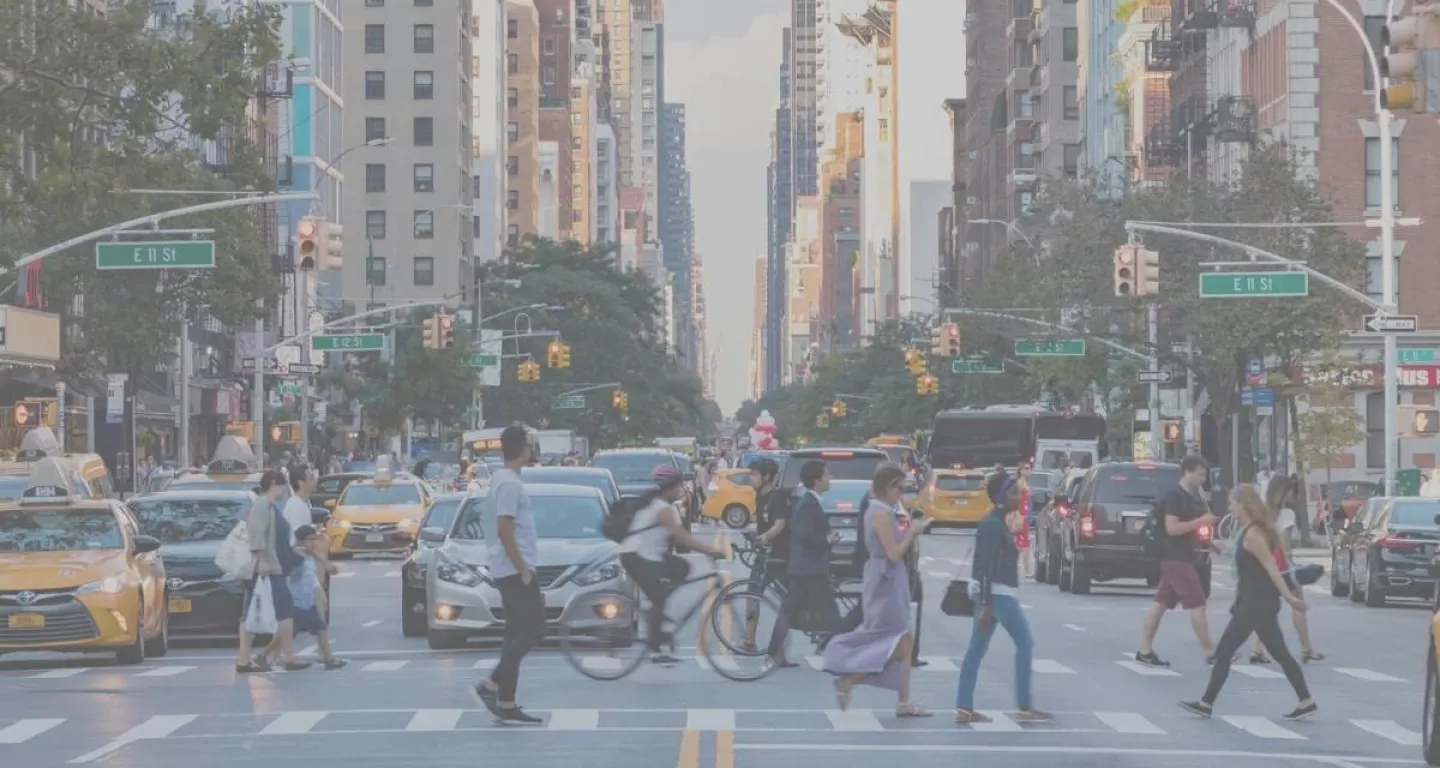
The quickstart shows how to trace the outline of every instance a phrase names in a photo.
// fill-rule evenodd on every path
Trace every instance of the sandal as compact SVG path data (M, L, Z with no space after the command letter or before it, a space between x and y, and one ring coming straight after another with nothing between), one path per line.
M1307 663L1311 661L1321 661L1325 659L1325 655L1313 650L1307 650L1302 653L1302 661Z
M1249 659L1251 665L1258 665L1269 664L1271 661L1269 657L1262 653L1252 653Z
M957 709L954 722L958 725L991 723L993 722L991 718L978 711L965 709Z
M1038 709L1030 708L1032 709L1019 710L1016 714L1015 718L1018 722L1025 723L1042 723L1049 722L1054 719L1052 714Z
M272 669L267 665L256 664L253 661L243 665L236 665L236 674L268 673Z
M911 702L897 704L895 714L897 718L927 718L933 716L933 713Z
M852 685L848 683L845 679L841 678L835 680L834 685L838 710L844 711L848 710L851 697L851 691Z

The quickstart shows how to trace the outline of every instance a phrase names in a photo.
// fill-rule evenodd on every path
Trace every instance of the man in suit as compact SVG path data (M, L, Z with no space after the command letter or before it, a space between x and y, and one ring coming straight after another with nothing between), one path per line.
M812 631L828 632L838 625L838 617L830 580L831 547L837 536L832 535L820 496L829 489L830 479L824 463L819 460L808 460L800 469L800 480L805 489L794 499L787 527L790 539L787 589L781 617L772 634L769 651L772 662L781 667L797 666L785 657L785 647L790 627L796 625L802 613L809 617Z

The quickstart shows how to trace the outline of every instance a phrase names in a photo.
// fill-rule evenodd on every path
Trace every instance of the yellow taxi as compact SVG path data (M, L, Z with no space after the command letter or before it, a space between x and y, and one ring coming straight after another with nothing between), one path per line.
M114 652L118 664L138 664L148 656L163 656L168 650L168 609L165 572L157 539L140 534L135 520L118 501L89 499L79 493L82 477L61 458L47 458L37 462L20 500L0 502L0 654L27 651L84 652Z
M227 435L220 440L205 473L178 474L163 490L183 490L256 491L261 475L261 463L254 454L249 443L239 436Z
M347 558L357 553L378 552L403 553L417 538L420 521L433 501L432 491L426 483L410 475L394 471L387 457L381 457L372 477L355 481L346 487L325 526L332 558Z
M723 469L716 471L706 490L706 498L701 510L703 517L721 521L733 529L744 529L754 517L756 502L755 475L749 469Z
M916 501L916 506L925 516L933 518L936 525L977 525L989 511L991 506L985 492L986 476L984 472L974 470L952 469L935 469L930 471Z
M1437 596L1432 605L1432 617L1429 633L1430 637L1426 655L1426 679L1422 721L1422 755L1429 766L1440 766L1440 596ZM1432 576L1440 577L1440 560L1432 561L1430 571Z
M83 482L77 489L77 495L84 498L105 499L114 495L113 483L108 469L101 458L94 454L64 454L54 433L49 427L38 427L26 433L22 440L20 448L13 461L0 461L0 500L18 500L29 483L29 478L37 462L45 458L61 458L70 467L78 471Z

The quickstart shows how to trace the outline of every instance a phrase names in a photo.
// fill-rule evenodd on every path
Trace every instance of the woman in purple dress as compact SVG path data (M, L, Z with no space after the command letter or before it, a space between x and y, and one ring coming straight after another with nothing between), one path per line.
M852 688L859 683L897 691L896 717L904 718L928 717L931 713L909 701L913 634L911 620L911 596L905 556L915 540L932 522L928 518L915 521L904 535L900 534L896 507L902 498L905 472L896 465L882 465L872 480L872 500L862 512L860 524L869 555L863 570L862 606L863 622L859 628L832 638L823 652L823 668L838 678L835 683L838 706L843 710L848 707Z

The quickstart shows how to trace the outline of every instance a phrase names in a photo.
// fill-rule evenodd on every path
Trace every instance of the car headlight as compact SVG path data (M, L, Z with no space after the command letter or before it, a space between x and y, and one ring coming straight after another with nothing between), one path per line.
M94 593L113 594L117 594L123 590L125 586L125 580L118 577L112 576L84 584L76 590L76 594L90 594Z
M412 518L402 518L398 523L398 528L413 530L417 528L420 520Z
M613 557L590 566L575 577L572 582L580 586L587 586L618 578L622 572L621 566L617 559Z
M717 483L712 482L707 485L707 493L718 493L719 489Z
M485 577L475 569L460 564L447 562L435 565L436 579L460 586L470 588L479 586L486 581Z

